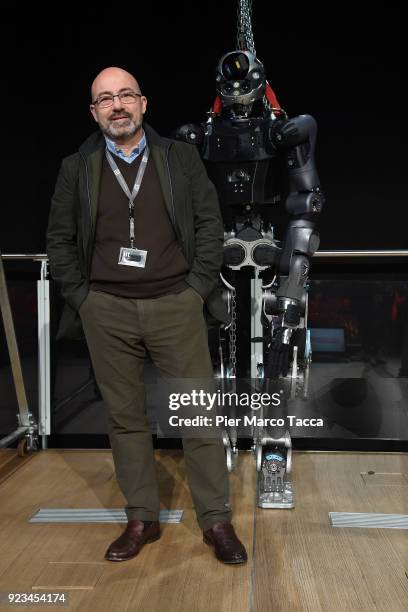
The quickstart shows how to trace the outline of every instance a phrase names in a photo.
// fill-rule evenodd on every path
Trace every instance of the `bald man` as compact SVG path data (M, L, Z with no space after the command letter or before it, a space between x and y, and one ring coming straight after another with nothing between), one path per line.
M143 119L148 103L135 78L123 69L110 67L99 73L92 84L90 112L100 128L79 147L79 151L63 160L51 205L47 236L47 249L52 277L59 285L66 303L57 338L79 334L82 323L99 388L108 411L109 433L118 484L126 499L127 526L121 536L110 545L105 554L107 561L124 561L137 555L145 543L160 539L159 500L151 435L145 413L143 371L147 351L164 377L211 379L213 375L202 304L216 285L222 261L223 229L216 193L194 146L159 136ZM227 472L222 439L214 438L183 438L183 446L187 476L199 525L203 532L203 541L214 547L217 558L224 563L237 564L247 561L247 554L231 523Z
M147 98L141 94L140 88L135 78L127 72L119 68L107 68L96 77L91 88L92 103L90 109L93 116L106 138L116 143L118 147L128 158L141 139L143 134L142 123L147 104ZM117 92L112 101L112 105L104 106L104 98L111 98L113 90ZM128 94L130 104L125 97L119 95L124 92Z

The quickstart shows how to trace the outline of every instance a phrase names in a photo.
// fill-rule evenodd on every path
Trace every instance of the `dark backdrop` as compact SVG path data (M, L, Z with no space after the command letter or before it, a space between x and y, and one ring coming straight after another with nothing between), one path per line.
M209 2L198 0L193 2L108 3L75 5L61 4L56 9L24 9L20 7L3 14L2 35L2 54L5 77L2 110L3 139L2 208L0 247L2 252L44 252L49 203L61 159L74 151L95 127L88 110L90 84L99 70L110 65L122 66L136 75L149 102L147 120L164 136L179 124L203 119L214 98L214 70L219 56L235 47L236 27L236 0ZM254 0L254 36L258 56L266 66L268 78L281 104L290 115L309 113L315 116L319 125L317 161L321 181L327 195L327 205L321 219L322 248L407 248L406 227L406 204L407 182L405 151L407 132L405 78L404 21L401 15L385 6L357 17L355 7L333 2L327 9L298 10L295 3L275 3L263 0Z

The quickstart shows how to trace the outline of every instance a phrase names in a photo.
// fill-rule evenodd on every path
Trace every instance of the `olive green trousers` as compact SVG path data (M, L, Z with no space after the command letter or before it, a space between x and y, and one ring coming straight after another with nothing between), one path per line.
M158 520L160 506L152 440L145 409L144 364L147 350L163 377L212 379L213 371L208 346L207 329L203 314L202 298L190 287L181 292L153 299L136 299L119 297L104 292L90 291L79 310L98 385L108 411L109 435L118 485L127 501L126 510L127 518L148 521ZM204 531L218 521L230 521L228 474L221 437L207 438L183 438L184 457L188 481L199 525Z

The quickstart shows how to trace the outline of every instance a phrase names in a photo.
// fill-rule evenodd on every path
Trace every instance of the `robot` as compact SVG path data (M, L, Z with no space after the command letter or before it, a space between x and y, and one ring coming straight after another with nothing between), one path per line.
M204 122L200 124L186 124L177 129L175 137L197 147L218 193L224 225L224 257L219 286L207 304L208 312L219 321L217 373L220 378L228 381L230 390L238 373L243 377L246 373L237 360L237 342L242 325L237 323L237 304L243 289L238 277L250 269L251 303L250 376L262 390L280 390L288 401L300 395L306 398L311 357L309 330L307 326L307 283L311 257L319 247L319 236L315 224L325 202L314 161L317 126L313 116L303 115L290 118L280 106L274 92L266 79L264 67L253 50L239 48L225 54L219 61L216 71L216 99ZM290 479L292 447L289 429L278 435L261 427L255 427L252 434L258 477L257 503L262 508L294 508L294 494ZM281 243L275 238L275 220L281 199L290 218L284 239ZM232 468L237 451L237 433L234 428L223 433L228 466Z

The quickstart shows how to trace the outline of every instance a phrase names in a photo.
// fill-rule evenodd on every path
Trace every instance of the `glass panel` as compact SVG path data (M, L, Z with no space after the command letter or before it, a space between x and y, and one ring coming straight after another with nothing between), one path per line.
M408 364L408 283L403 280L342 280L340 272L336 279L314 280L310 282L309 303L309 327L311 331L313 358L311 369L309 398L305 400L299 398L291 402L286 412L302 418L324 418L325 428L296 426L292 431L293 437L330 438L359 438L408 440L408 380L406 376ZM94 378L85 340L55 340L55 335L63 304L60 297L52 295L52 378L53 433L99 434L108 432L107 414ZM157 370L147 361L145 372L147 399L147 412L154 431L155 411L157 404ZM241 334L250 339L250 315L240 328Z

